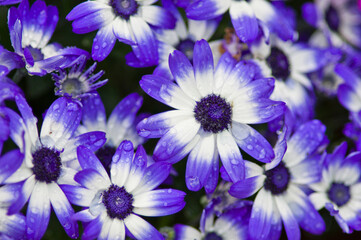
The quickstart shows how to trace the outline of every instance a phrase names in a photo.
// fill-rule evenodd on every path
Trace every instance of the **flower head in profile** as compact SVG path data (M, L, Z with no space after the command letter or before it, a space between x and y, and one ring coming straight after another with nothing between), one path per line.
M129 141L125 140L118 147L112 159L110 177L99 160L90 150L85 147L79 147L77 151L80 164L83 170L79 172L75 175L75 179L81 186L63 186L63 189L72 203L86 208L75 214L72 218L87 223L85 227L82 239L117 239L124 240L126 235L138 239L163 239L161 233L139 216L163 216L172 214L181 210L185 205L184 199L185 193L181 191L172 189L156 189L168 176L172 165L164 162L155 163L147 167L147 156L144 148L140 145L134 154L133 144Z
M274 80L269 78L255 79L258 75L257 68L251 63L242 61L237 63L229 53L224 54L215 69L211 49L205 40L195 42L193 58L193 66L184 54L176 50L169 56L169 67L176 83L162 76L152 75L143 76L140 84L144 91L157 100L175 109L146 118L137 125L138 132L140 136L152 138L162 137L155 147L153 158L157 161L177 162L190 153L186 169L186 182L189 189L197 191L204 186L207 191L212 192L218 183L219 164L218 159L220 155L223 165L233 181L237 181L244 178L244 165L241 153L238 146L253 157L264 162L270 162L274 155L272 147L262 135L248 125L268 122L283 114L285 107L284 103L270 100L269 96L273 90Z
M44 75L55 70L57 68L66 66L81 55L90 55L86 51L73 47L63 48L59 43L49 43L49 41L52 36L58 21L58 9L54 6L46 6L45 1L37 0L30 8L28 0L23 0L18 7L10 7L8 14L8 25L10 33L11 43L16 53L21 56L29 73L35 75Z
M344 142L335 149L332 154L327 154L322 166L322 179L318 182L310 185L311 189L315 192L310 195L310 199L318 210L325 207L336 220L345 233L352 233L354 230L361 231L361 218L359 214L361 210L361 201L359 197L361 192L361 183L360 179L361 173L361 152L353 152L346 156L347 148L347 144Z
M301 236L300 227L305 230L313 234L322 234L325 229L325 224L322 218L313 205L304 191L303 187L318 181L321 177L321 155L317 154L318 147L323 143L325 130L325 126L320 123L317 119L306 123L297 128L297 129L288 140L286 129L282 132L275 147L275 152L276 156L274 160L263 168L251 162L246 162L247 170L246 178L232 185L229 192L233 196L239 198L246 198L258 192L255 198L249 223L249 232L252 239L279 239L281 232L283 223L288 239L300 239Z
M70 69L68 72L64 69L58 69L58 74L52 73L52 77L55 82L56 89L55 95L60 96L65 96L70 97L74 99L81 99L94 93L96 89L106 84L108 80L104 80L98 81L100 77L104 74L104 71L100 71L94 75L93 73L97 64L95 63L85 71L84 70L86 63L88 57L81 55L71 64L67 67Z
M170 29L175 27L175 20L173 16L160 6L151 5L158 0L147 1L137 0L112 0L108 1L98 0L84 2L76 6L66 17L67 20L72 21L72 25L74 33L82 34L98 30L93 42L92 51L92 56L94 60L101 61L105 59L113 49L116 40L131 45L137 58L141 59L146 63L153 62L157 57L157 43L150 25L159 28L163 28Z
M92 132L83 134L78 136L73 136L80 122L81 114L81 107L79 103L67 98L60 98L55 101L47 111L42 125L40 135L38 135L37 120L33 114L31 109L22 95L18 94L15 97L16 104L21 114L21 117L14 111L10 109L5 109L5 113L9 120L10 132L10 136L19 149L18 153L13 151L7 154L13 154L12 160L6 164L7 168L2 171L0 178L5 185L1 188L2 196L11 195L12 197L7 199L1 198L0 204L10 204L7 214L15 214L19 212L27 202L26 224L27 226L26 233L28 239L41 239L47 228L50 217L51 207L53 208L59 220L67 234L72 238L77 238L78 234L78 226L76 222L70 218L74 211L64 193L59 186L65 184L76 184L73 179L76 171L66 166L66 162L76 159L76 146L84 145L95 151L103 145L105 141L105 134L100 132ZM17 187L18 189L15 194L13 189Z

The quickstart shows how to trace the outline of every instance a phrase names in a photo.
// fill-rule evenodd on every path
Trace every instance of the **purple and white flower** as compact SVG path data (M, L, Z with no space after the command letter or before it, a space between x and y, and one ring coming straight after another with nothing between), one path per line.
M86 65L87 57L81 54L74 62L67 67L71 69L68 72L64 69L58 69L58 74L52 73L52 77L55 82L56 89L55 90L55 95L60 96L72 97L74 99L81 99L92 94L95 90L104 85L108 82L108 79L98 81L100 77L104 74L104 71L100 71L94 75L93 72L98 64L94 63L91 67L84 71L85 65Z
M159 60L153 64L157 65L155 72L156 73L171 75L168 65L168 58L170 53L177 49L185 54L192 63L193 56L193 50L195 42L198 40L204 39L208 41L216 30L220 19L215 19L204 21L197 21L189 19L186 22L179 11L171 0L163 0L162 2L165 9L169 11L176 19L176 24L174 29L155 29L155 34L158 41L158 52ZM144 67L143 59L137 59L133 51L126 56L127 64L133 67Z
M345 47L350 44L361 49L361 40L359 36L361 35L361 10L357 6L356 1L348 0L315 0L314 3L305 3L302 8L302 13L305 20L311 25L319 29L315 34L316 36L325 35L326 39L330 45L344 48Z
M16 154L19 156L12 156L11 161L7 161L6 168L2 168L0 176L5 179L2 183L6 184L1 188L2 194L13 196L10 198L0 200L0 204L11 204L8 210L8 214L14 214L19 212L28 201L26 218L27 230L26 228L27 239L41 239L47 228L49 222L51 207L53 208L60 222L68 235L72 238L77 238L78 234L78 225L71 217L74 211L64 193L59 186L62 184L77 184L73 179L76 171L65 166L66 162L76 159L76 147L80 145L84 145L95 151L103 145L105 141L105 134L100 132L92 132L77 136L73 135L80 122L81 114L81 107L78 103L66 98L59 98L49 108L46 113L39 137L36 122L37 124L37 120L32 113L31 109L22 95L18 94L15 97L16 104L22 116L21 118L15 111L9 109L5 109L6 115L9 119L10 129L10 136L16 145L19 147L20 151L16 150L12 151L6 154ZM18 187L18 191L13 190Z
M317 181L321 178L321 169L320 156L314 153L323 141L326 127L317 120L313 120L301 125L291 137L287 141L287 135L285 130L280 136L275 148L275 152L276 156L274 160L263 168L251 162L247 162L247 174L246 178L232 185L229 192L233 196L239 198L246 198L258 192L254 201L249 226L249 230L250 236L254 239L279 239L281 232L283 223L288 239L300 239L300 227L305 230L313 234L322 234L325 229L325 223L307 196L301 188Z
M360 197L361 189L361 183L360 179L361 169L361 152L353 152L346 156L347 148L347 144L344 142L335 149L332 154L328 154L323 162L322 175L322 179L318 182L310 185L310 188L315 191L309 196L314 205L318 210L325 207L336 220L345 233L352 233L354 230L361 231L361 218L359 213L361 210L361 201Z
M234 182L244 178L244 163L239 147L256 159L263 162L270 162L274 155L272 147L262 135L248 125L268 122L283 114L285 109L284 103L270 100L269 96L273 90L274 80L270 78L254 79L258 76L257 68L252 64L242 61L237 63L230 54L225 53L214 70L212 51L204 39L195 43L192 66L186 55L176 49L169 57L169 67L176 83L162 76L154 75L145 75L140 82L142 89L152 97L161 102L175 109L146 118L137 125L138 132L140 136L151 138L161 138L155 148L153 156L154 160L175 163L189 154L186 170L186 183L189 190L198 191L204 186L207 192L213 192L218 182L219 165L218 158L220 157L224 167Z
M157 0L146 1L138 0L112 0L108 1L98 0L93 1L86 1L76 6L65 18L72 22L73 31L78 34L88 33L99 29L93 42L92 51L92 56L95 61L102 61L107 57L113 48L116 40L131 45L137 58L142 59L145 63L152 64L157 58L157 43L153 32L150 25L159 28L173 29L175 25L175 20L171 14L159 6L153 5Z
M58 9L54 6L46 6L45 1L37 0L30 8L28 0L23 0L18 7L10 7L8 14L8 25L10 33L11 43L16 53L21 56L29 73L35 75L44 75L55 70L57 68L65 67L79 56L82 55L90 55L85 51L75 47L71 47L63 48L59 43L48 43L53 34L58 21Z
M147 168L147 155L142 145L138 146L135 155L133 145L130 141L123 141L117 149L112 159L110 177L101 163L91 150L81 146L77 148L79 162L83 170L79 172L75 175L75 179L81 186L64 185L62 188L65 192L72 203L86 208L75 214L72 218L86 223L82 239L117 239L124 240L126 235L138 239L164 239L160 232L139 216L163 216L172 214L181 210L185 205L184 199L185 193L181 191L173 189L154 189L164 181L169 174L171 168L170 164L163 162L155 163Z
M190 226L185 225L181 224L177 224L174 226L175 234L175 240L220 240L248 239L248 226L252 205L250 201L244 201L237 204L237 208L231 208L219 215L216 215L212 206L208 206L203 210L200 223L200 231Z
M145 139L137 134L136 127L137 123L145 117L149 115L145 114L140 114L137 116L138 111L142 105L143 99L139 94L133 93L127 96L121 101L115 107L107 120L104 106L100 97L97 93L95 93L82 99L83 109L82 122L77 131L81 133L85 133L91 131L101 131L106 133L107 140L104 146L97 150L95 154L101 162L107 171L110 169L111 160L119 144L124 140L131 140L135 148L139 145L144 143ZM75 168L79 167L78 161L73 162Z
M256 39L260 33L264 34L270 32L276 34L283 40L293 40L296 35L292 26L283 12L274 6L270 3L264 0L239 1L233 0L198 0L186 7L186 13L188 18L198 20L208 20L223 15L228 9L233 26L237 35L242 40L240 41L249 43Z

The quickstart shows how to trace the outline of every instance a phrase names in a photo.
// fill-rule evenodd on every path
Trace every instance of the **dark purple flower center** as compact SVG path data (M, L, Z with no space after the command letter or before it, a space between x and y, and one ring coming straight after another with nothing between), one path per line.
M325 12L325 18L328 25L331 30L337 31L339 27L340 23L340 19L337 11L331 4L328 9Z
M210 232L209 234L208 232L204 238L204 240L222 240L223 238L214 232Z
M27 48L30 52L33 58L34 62L39 61L44 59L44 56L40 49L31 47L32 46L28 46Z
M56 150L45 147L43 147L32 153L33 159L32 161L34 166L33 166L32 170L35 176L36 180L43 182L49 183L55 181L59 178L61 171L61 163L60 152Z
M283 51L276 47L272 47L270 55L266 59L267 65L271 68L272 74L276 79L279 79L286 80L290 74L289 63L287 56L285 55Z
M125 219L133 210L133 196L126 191L124 187L119 187L116 185L111 185L108 190L103 193L103 197L102 201L105 206L107 210L107 213L110 218L117 218L121 220Z
M109 174L110 172L110 166L112 159L113 155L115 154L116 150L114 147L107 145L105 145L96 152L96 155L104 167L107 171Z
M185 40L180 41L176 48L177 49L186 55L186 56L192 63L193 57L193 51L195 43L195 42L189 39L185 39Z
M349 201L350 197L350 191L349 186L347 186L341 183L333 183L328 191L328 195L329 199L340 207L347 203Z
M194 109L195 118L201 125L204 131L209 132L217 133L223 131L224 129L228 129L228 127L231 122L232 110L230 104L226 102L223 98L218 95L211 94L198 101Z
M110 4L113 8L114 12L119 16L120 16L125 19L129 19L130 16L135 14L137 12L138 6L137 2L134 0L110 0Z
M272 169L265 172L266 178L265 182L264 183L264 188L269 191L271 191L272 194L276 195L284 192L287 188L290 178L290 174L288 169L284 164L283 162L280 162L278 166Z

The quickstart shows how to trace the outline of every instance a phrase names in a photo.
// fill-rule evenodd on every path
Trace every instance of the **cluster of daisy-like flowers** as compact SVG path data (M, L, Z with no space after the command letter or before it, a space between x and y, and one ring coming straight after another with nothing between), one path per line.
M67 0L60 4L62 11L42 0L0 0L0 13L6 13L8 44L0 35L0 151L0 239L62 239L58 232L63 228L69 238L118 240L131 239L223 240L244 239L327 239L348 234L360 239L361 220L361 1L345 0L316 0L299 5L288 2L259 0L88 0L77 5ZM48 84L41 81L53 81L52 92L43 92L40 109L34 102L34 90ZM122 79L113 79L115 72L95 71L103 63L111 65L114 71L129 69L129 74L120 73ZM63 30L71 25L74 38L55 33L58 20ZM112 86L117 81L121 84L111 91L112 95L102 94L102 86ZM52 37L75 45L64 47L58 42L49 43ZM52 219L53 211L62 227L54 227ZM109 101L116 105L109 116L107 112ZM78 35L96 31L93 39ZM124 98L118 103L114 102L113 97ZM135 88L129 87L131 82L138 82Z

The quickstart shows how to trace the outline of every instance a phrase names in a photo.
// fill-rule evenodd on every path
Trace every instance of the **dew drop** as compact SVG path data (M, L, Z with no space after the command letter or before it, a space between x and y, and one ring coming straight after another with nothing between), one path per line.
M96 44L94 47L95 50L98 50L99 48L98 44L97 46Z
M251 145L247 145L247 149L252 150L253 148L253 146Z
M102 47L102 48L106 48L107 47L107 43L105 42L103 42Z

